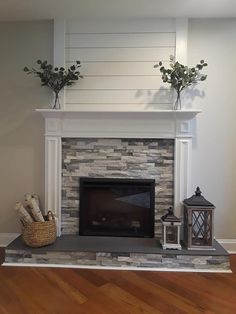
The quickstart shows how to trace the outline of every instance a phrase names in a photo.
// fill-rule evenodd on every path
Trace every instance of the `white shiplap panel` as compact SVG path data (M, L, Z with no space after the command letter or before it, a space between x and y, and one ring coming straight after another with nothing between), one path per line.
M85 89L89 90L94 89L113 90L122 89L126 90L133 89L158 89L161 87L168 87L168 85L163 83L160 76L120 76L122 77L114 76L106 77L85 77L74 84L71 88L76 89Z
M172 98L173 92L169 89L149 90L107 90L104 94L104 90L66 90L66 94L67 104L112 104L110 103L119 104L138 104L172 103Z
M145 19L123 20L79 20L81 21L75 20L68 20L66 23L66 33L113 33L144 32L175 32L175 18L164 18L162 19Z
M160 61L158 58L155 62L151 61L141 62L82 62L80 70L81 74L87 76L92 76L96 75L100 76L109 75L138 75L136 76L143 75L155 75L160 74L159 68L154 68L154 65ZM66 67L70 66L75 62L67 62ZM162 62L167 66L169 65L169 62Z
M65 45L67 48L74 47L148 47L167 46L171 46L171 47L175 46L175 33L130 33L126 34L125 33L121 34L67 34L65 38Z
M66 57L66 61L74 61L78 60L82 62L87 61L147 61L153 61L157 60L168 59L170 55L174 55L175 51L175 47L166 47L150 48L145 48L87 48L85 49L81 48L69 49L65 49Z
M98 108L109 109L109 107L114 107L145 110L149 108L162 108L171 107L173 93L169 91L169 86L162 82L159 69L154 69L154 64L161 60L168 64L169 55L175 55L176 36L175 31L176 26L175 19L156 19L142 20L138 20L86 21L67 21L65 35L65 57L66 65L69 66L77 60L81 60L81 67L80 71L85 79L79 81L71 87L66 89L66 108L71 109L78 109L93 110L90 108Z

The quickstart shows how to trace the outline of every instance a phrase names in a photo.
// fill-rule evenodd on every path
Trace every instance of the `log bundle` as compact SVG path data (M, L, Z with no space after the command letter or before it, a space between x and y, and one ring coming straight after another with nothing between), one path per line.
M41 210L40 209L40 203L38 195L34 194L25 194L23 202L17 202L15 206L15 209L23 225L25 225L29 224L33 222L44 222L45 220Z

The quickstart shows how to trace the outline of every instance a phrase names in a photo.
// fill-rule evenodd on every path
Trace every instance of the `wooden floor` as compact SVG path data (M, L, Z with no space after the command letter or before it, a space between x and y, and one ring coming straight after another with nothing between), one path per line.
M98 270L69 269L55 268L5 267L0 265L0 313L16 314L21 313L27 314L48 313L66 313L92 314L103 313L109 314L164 313L170 314L181 313L193 314L198 313L232 313L236 313L236 255L231 255L231 262L233 274L227 274L156 272Z

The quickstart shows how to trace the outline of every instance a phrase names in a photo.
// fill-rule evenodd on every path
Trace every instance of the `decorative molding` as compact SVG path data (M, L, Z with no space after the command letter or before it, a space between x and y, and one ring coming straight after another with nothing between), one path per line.
M71 137L103 137L126 138L174 138L178 137L189 138L193 137L191 120L202 110L167 110L145 111L79 111L63 110L37 109L36 111L42 114L46 122L46 136Z
M45 209L53 211L56 219L57 225L57 230L58 237L61 233L61 222L60 224L61 218L61 137L46 137L45 142Z
M53 61L54 67L60 67L65 66L65 21L62 19L56 19L55 21L54 19L53 30L53 34L54 38L53 45ZM63 89L60 93L60 100L61 108L64 109L65 98L65 94Z
M176 138L175 145L175 180L174 178L175 186L175 214L180 217L183 217L182 210L182 201L189 196L189 189L191 186L190 177L191 179L191 160L192 142L192 138Z
M187 64L187 55L188 49L187 51L188 39L188 18L176 18L176 52L175 56L176 60L180 62L180 63Z
M224 248L229 254L236 254L236 239L217 239L217 240Z
M0 233L0 247L6 247L8 245L20 235L20 233Z

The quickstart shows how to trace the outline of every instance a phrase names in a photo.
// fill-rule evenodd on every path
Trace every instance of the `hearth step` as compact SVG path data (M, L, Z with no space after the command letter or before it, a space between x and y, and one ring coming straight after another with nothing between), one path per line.
M217 241L214 242L214 251L201 250L201 251L183 249L181 250L163 250L158 240L151 238L130 238L78 236L70 235L64 235L56 239L55 243L49 246L38 248L28 248L22 241L21 236L16 239L6 247L4 265L8 266L16 265L25 266L29 265L40 266L68 267L89 268L133 269L140 270L153 270L196 271L219 272L230 272L229 255Z

